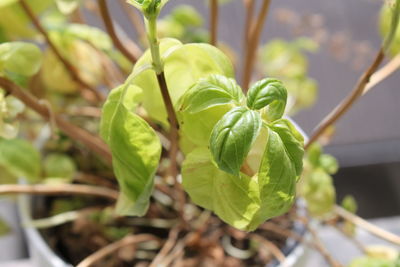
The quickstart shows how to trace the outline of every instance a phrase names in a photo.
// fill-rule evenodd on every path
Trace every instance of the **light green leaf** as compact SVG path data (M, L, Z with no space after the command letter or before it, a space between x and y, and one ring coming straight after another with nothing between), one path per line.
M220 169L234 175L238 175L241 167L251 147L258 135L261 128L262 121L259 113L244 107L238 107L233 109L224 115L219 122L215 125L210 138L210 149L214 159Z
M195 27L199 27L203 25L203 19L201 15L193 6L187 5L179 5L173 10L168 18L179 23L180 24L186 27L191 26Z
M205 44L190 44L182 45L178 40L172 39L162 39L160 42L160 50L164 64L166 80L168 85L169 92L174 105L180 104L177 102L189 88L201 78L204 78L212 74L220 74L230 78L233 77L233 68L228 58L220 51L212 46ZM152 70L148 70L143 72L135 78L133 85L140 87L143 91L143 106L151 119L161 122L164 126L168 125L167 119L167 115L158 84L156 76ZM148 50L138 61L135 66L134 71L147 64L151 64L151 56Z
M266 111L266 116L267 120L272 121L279 119L283 116L285 110L287 98L287 93L286 89L283 84L279 80L268 78L266 78L254 84L249 90L247 96L247 104L249 108L258 110L268 106L268 108Z
M225 222L241 230L247 230L249 222L252 220L253 216L259 209L259 202L258 187L256 181L242 174L239 178L218 169L212 162L210 152L205 148L199 148L187 155L182 167L182 172L183 186L185 190L190 196L193 202L202 207L210 210L214 212Z
M181 111L187 111L190 113L196 113L214 106L227 104L228 103L232 103L238 105L243 100L244 96L240 87L234 79L226 77L222 75L215 74L201 79L197 82L184 94L183 99L183 103L181 107Z
M33 44L21 42L9 42L7 43L0 44L0 71L7 71L26 76L31 76L38 72L40 68L42 60L42 54L39 48Z
M301 194L307 202L307 206L310 213L314 216L318 217L322 217L330 213L334 206L336 198L336 194L332 179L333 178L320 168L317 168L310 173L303 176L304 181L301 189Z
M302 172L303 145L301 136L292 124L286 120L280 120L273 124L268 126L268 139L257 177L260 190L261 206L259 212L255 215L253 220L249 226L249 230L253 230L266 220L273 217L278 216L288 211L294 202L297 177Z
M45 174L47 177L56 178L62 178L66 180L67 181L71 181L77 170L77 167L75 163L72 159L72 158L64 154L58 153L53 153L48 155L47 155L45 159L44 160L44 170Z
M358 206L356 201L354 197L350 195L346 195L343 199L341 203L341 206L348 211L352 213L356 213Z
M66 15L70 14L78 8L79 4L79 0L55 0L57 7L61 13L65 14Z
M67 25L62 30L62 34L68 35L72 37L78 38L89 42L96 47L102 50L109 52L113 47L112 41L110 37L106 33L100 29L92 26L81 24L76 24L72 23Z
M156 18L160 12L163 7L169 0L128 0L128 3L132 4L134 6L142 12L144 16L148 19Z
M110 146L113 158L113 162L114 172L118 180L121 189L121 193L116 208L118 213L122 215L137 216L143 216L146 212L149 206L149 199L151 195L154 184L154 176L158 166L161 154L161 143L155 131L142 119L131 110L132 104L124 98L129 95L129 83L138 75L134 73L125 84L122 89L117 88L115 93L110 95L103 108L101 128L101 133L103 138Z
M319 160L320 165L327 173L331 174L335 174L338 170L339 166L337 161L335 157L332 156L327 154L322 154Z
M215 106L197 113L182 112L178 112L178 116L180 127L180 131L181 141L185 143L191 143L193 147L181 146L184 153L186 154L196 147L205 147L209 145L210 140L210 136L215 125L222 117L225 114L233 108L228 104L226 105Z
M24 140L20 139L14 139L8 140L0 138L0 165L4 168L11 174L17 177L22 177L27 179L31 182L36 182L40 177L41 168L40 167L40 155L38 151L28 142Z

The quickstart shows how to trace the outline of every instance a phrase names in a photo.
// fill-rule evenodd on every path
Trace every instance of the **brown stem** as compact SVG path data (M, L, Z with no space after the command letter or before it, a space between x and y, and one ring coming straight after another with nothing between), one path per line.
M21 0L19 3L38 31L42 34L50 48L56 56L62 63L70 75L73 80L79 84L79 86L83 88L83 94L88 100L92 100L93 96L97 100L104 100L104 96L101 94L94 88L88 84L79 76L78 72L74 66L64 57L55 45L51 40L47 32L41 24L37 17L35 15L30 7L26 2L26 0Z
M254 0L243 0L243 5L245 6L246 10L246 15L245 28L244 35L243 37L244 41L243 45L244 51L243 55L246 55L246 52L248 49L249 44L251 35L250 34L254 20L253 21L254 9ZM244 58L243 62L244 62L246 58Z
M157 240L159 239L152 235L146 234L141 234L137 235L131 235L124 238L123 239L116 242L110 244L97 251L89 256L78 264L77 267L87 267L94 266L97 262L115 252L124 247L135 245L135 244L148 241L159 241Z
M338 226L336 223L330 223L328 222L329 226L330 225L339 232L351 242L361 251L359 252L366 253L367 251L364 245L358 240L354 237L345 232L343 228Z
M384 53L383 49L380 49L375 58L373 62L367 70L363 74L359 79L357 84L349 95L328 115L321 122L314 131L311 137L305 146L306 149L308 149L310 145L319 139L323 135L327 128L336 123L353 105L363 94L364 90L368 84L371 77L378 68L384 58Z
M143 22L140 16L139 17L139 13L137 10L130 8L128 8L126 0L119 0L119 2L121 6L122 9L127 16L131 23L135 29L138 35L140 40L145 40L146 36L146 32L145 31Z
M157 74L157 78L167 112L168 117L170 125L170 140L171 142L169 151L169 155L171 163L170 168L172 177L176 177L178 173L177 158L178 151L179 149L178 145L179 133L179 126L177 117L174 108L171 97L169 93L165 77L164 72L159 73L161 74Z
M254 67L255 58L261 35L262 30L269 10L271 0L264 0L259 15L255 24L251 26L249 41L245 54L245 60L243 74L242 88L247 91L251 80L252 74Z
M210 42L213 46L216 46L217 45L218 23L219 11L218 0L210 0L210 31L211 35Z
M67 135L72 139L80 142L85 145L94 152L98 154L104 158L107 162L111 163L112 157L108 147L99 137L95 136L83 129L70 123L62 118L60 115L55 114L49 110L49 108L46 104L42 103L36 98L30 94L25 91L17 85L10 81L0 76L0 86L6 91L23 102L26 106L30 108L47 120L51 120Z
M341 267L342 265L335 260L326 248L318 236L318 235L315 230L311 226L307 218L301 217L302 218L298 218L303 222L307 229L311 234L311 236L313 240L314 246L321 254L325 259L330 266L335 267Z
M166 109L170 124L170 130L169 134L170 144L169 152L170 166L170 174L175 180L175 188L179 195L178 196L179 209L181 213L181 217L183 220L183 213L185 202L185 194L180 185L176 180L177 176L179 172L178 167L177 158L179 150L179 125L170 94L169 93L168 88L165 77L164 72L159 73L161 74L157 74L157 78L158 82Z
M100 13L106 28L106 30L110 36L116 48L133 64L135 64L137 60L137 56L131 53L124 45L120 40L117 35L115 31L114 27L107 5L106 0L98 0L98 2Z
M364 95L370 90L378 84L387 78L398 70L399 70L400 66L400 54L398 54L384 66L372 75L370 81L363 91L363 95Z
M106 188L96 186L82 185L73 184L53 185L30 185L6 184L4 185L0 185L0 195L20 194L43 195L55 195L53 196L62 195L81 195L102 197L107 198L113 200L117 200L119 195L118 191Z
M363 219L352 213L351 213L344 209L339 206L335 206L335 212L341 217L351 222L361 228L380 238L397 245L400 246L400 236L396 235L376 226Z
M268 240L257 234L249 234L250 238L257 241L262 245L264 245L279 262L282 263L286 260L286 258L285 256L279 248L272 242Z
M159 266L159 264L169 253L173 248L176 242L177 242L178 236L181 230L179 226L177 228L177 226L170 230L169 235L167 240L164 244L160 251L155 258L154 258L149 267L154 267Z

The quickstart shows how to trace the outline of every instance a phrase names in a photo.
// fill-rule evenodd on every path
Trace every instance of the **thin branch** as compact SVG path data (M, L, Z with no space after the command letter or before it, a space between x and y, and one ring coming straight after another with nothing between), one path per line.
M106 188L96 186L82 185L73 184L53 185L25 185L13 184L7 185L0 185L0 195L20 194L43 195L52 195L56 196L61 195L77 195L94 196L107 198L116 201L119 195L118 191L113 190Z
M152 267L159 266L160 262L166 257L173 248L176 242L177 242L178 236L180 232L180 227L174 227L174 228L170 230L169 235L167 240L164 244L160 251L157 255L153 260L150 265L150 267Z
M117 35L115 31L111 16L108 10L107 4L106 1L108 0L98 0L98 2L100 13L106 28L106 30L110 36L116 48L133 64L135 64L138 58L138 55L135 55L128 50L120 40ZM132 51L136 50L138 49L132 49Z
M335 267L339 267L342 265L336 261L328 251L318 236L316 232L311 226L307 218L303 217L299 217L299 219L303 222L307 229L311 234L314 243L314 247L318 250L325 259L330 266Z
M92 266L99 261L104 258L124 247L130 246L134 245L138 243L150 241L158 241L158 238L152 235L146 234L140 234L138 235L131 235L124 238L123 239L116 242L110 244L97 251L89 256L78 264L77 267L88 267Z
M357 247L362 253L366 253L366 251L367 251L365 247L359 240L345 232L343 228L338 226L336 223L329 223L329 222L327 223L339 232Z
M243 57L244 55L243 62L245 62L246 61L246 57L250 42L251 35L251 31L254 21L253 17L254 15L254 0L243 0L243 4L246 10L246 18L244 31L243 38Z
M48 106L41 102L36 98L12 82L0 76L0 86L6 91L23 102L26 106L30 108L47 120L53 120L57 126L59 128L67 135L73 140L80 142L85 145L94 152L98 154L104 158L107 162L111 163L112 159L111 153L108 147L99 137L94 135L83 129L68 122L58 115L50 111Z
M400 66L400 54L398 54L384 66L371 76L371 77L370 81L366 87L363 92L363 96L364 95L381 82L399 70Z
M130 8L128 8L126 0L119 0L119 2L121 6L122 9L127 16L131 23L135 29L138 35L140 40L145 40L146 36L146 33L144 29L144 24L140 16L139 17L139 13L137 10Z
M375 58L373 62L360 78L357 84L349 95L332 111L329 115L325 117L316 129L309 140L305 146L306 150L310 145L316 141L324 134L325 130L338 121L353 105L363 94L364 90L368 84L372 75L373 75L380 65L384 58L384 53L383 49L380 49Z
M210 43L214 46L216 46L218 41L217 42L218 36L218 27L219 9L218 0L210 0L210 36L211 34Z
M282 252L275 244L260 236L261 235L254 234L250 234L249 237L257 241L261 244L265 246L277 260L281 263L283 263L286 259L285 255Z
M164 72L159 73L161 74L157 74L157 78L161 91L163 99L167 112L170 124L170 130L169 134L170 144L169 152L170 166L170 174L175 180L175 187L178 194L178 199L180 214L183 223L183 213L185 202L185 194L181 187L180 183L176 179L179 172L178 167L177 158L179 150L179 125L178 121L170 95L168 89L165 77Z
M363 219L352 213L351 213L344 209L338 206L335 206L335 212L341 217L351 222L361 228L380 238L397 245L400 246L400 236L396 235L376 226Z
M251 26L249 41L245 54L245 60L243 73L242 88L247 91L250 83L254 67L255 57L257 52L260 39L262 31L269 9L271 0L264 0L259 15L255 24Z
M61 53L56 46L51 40L47 32L33 12L29 5L26 2L26 0L21 0L19 3L24 11L31 20L36 29L42 34L50 48L56 56L64 66L70 75L73 80L78 83L81 88L79 89L84 89L83 96L85 96L90 100L94 96L98 100L104 100L104 96L98 92L98 91L83 80L79 75L74 65L71 64ZM90 95L86 94L89 93Z

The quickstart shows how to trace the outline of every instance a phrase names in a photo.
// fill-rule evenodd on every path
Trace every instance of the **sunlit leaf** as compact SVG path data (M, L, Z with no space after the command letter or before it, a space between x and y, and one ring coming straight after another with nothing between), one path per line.
M187 91L183 97L183 102L181 108L182 111L187 111L190 113L196 113L214 106L227 104L228 103L233 103L239 106L242 100L243 100L244 96L240 87L234 79L230 78L220 75L212 75L201 79L197 82Z
M255 180L242 174L239 178L218 169L212 162L210 152L205 148L199 148L189 154L185 160L182 167L183 186L185 190L189 195L194 203L202 207L213 211L224 221L238 229L247 230L248 226L254 215L259 209L259 203L260 203L257 184Z
M115 93L110 95L103 108L101 131L103 139L107 142L111 149L113 157L113 162L114 172L118 180L121 189L121 193L116 208L118 213L122 215L138 216L142 216L146 213L149 206L149 201L154 184L154 176L159 163L161 152L161 143L155 131L142 119L131 110L131 103L124 99L128 95L129 83L123 85L123 89L117 88Z

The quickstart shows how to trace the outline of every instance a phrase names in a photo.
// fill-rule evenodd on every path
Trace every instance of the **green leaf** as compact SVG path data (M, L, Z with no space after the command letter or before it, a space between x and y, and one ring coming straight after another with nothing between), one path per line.
M178 112L178 117L180 125L180 131L181 141L184 142L193 144L190 148L182 144L181 148L185 154L186 154L196 147L205 147L209 145L210 140L210 136L215 125L228 111L232 109L231 105L227 104L228 105L221 105L212 107L197 113L182 112Z
M169 0L128 0L128 2L140 10L147 19L156 18L160 12L163 7Z
M233 109L224 115L219 122L215 125L210 138L210 149L214 159L220 169L234 175L238 175L241 167L251 147L260 131L262 122L260 114L256 111L250 110L244 107L238 107Z
M67 35L76 38L87 41L99 49L109 52L113 49L112 39L103 31L100 29L92 26L81 24L76 24L72 23L67 25L61 30L61 34Z
M38 151L28 142L24 140L20 139L14 139L8 140L0 138L0 165L4 168L11 174L17 177L22 177L27 179L31 182L36 182L40 177L41 168L40 167L40 155Z
M203 25L203 19L201 15L193 6L187 5L179 5L173 10L171 12L170 16L167 17L174 21L175 21L182 25L186 27L191 26L195 27L199 27Z
M234 79L226 77L222 75L215 74L201 79L197 82L184 94L183 99L183 103L180 110L187 111L190 113L196 113L214 106L227 104L228 103L232 103L236 105L240 105L240 102L243 100L244 96L240 87Z
M113 162L114 172L118 180L121 189L121 193L116 208L118 213L122 215L137 216L143 216L146 212L149 206L149 199L151 195L154 184L154 176L158 166L161 154L161 143L155 131L142 119L132 111L132 104L126 100L125 96L129 95L129 85L133 79L138 75L134 72L125 84L122 89L117 89L115 93L110 95L103 108L101 128L101 133L103 138L110 146L113 158Z
M343 199L341 205L343 208L352 213L356 213L358 206L356 201L354 197L350 195L346 195Z
M55 0L57 7L61 13L66 15L70 14L78 8L79 4L79 0Z
M56 178L62 178L68 180L66 181L71 181L77 170L77 167L75 163L72 159L72 158L66 155L59 153L53 153L48 155L47 155L45 159L44 160L44 170L45 174L47 177Z
M279 80L268 78L266 78L254 84L249 90L247 97L247 105L249 108L258 110L263 108L269 105L266 114L267 120L272 121L279 119L283 116L285 110L287 98L287 93L286 89L283 84Z
M295 198L296 181L302 170L302 163L304 151L303 146L303 139L301 135L289 121L282 119L273 124L268 126L268 139L264 154L261 163L257 179L260 190L261 206L259 211L254 217L249 227L250 231L256 229L261 223L270 218L281 215L289 210L293 203Z
M301 188L301 194L307 202L307 206L310 213L314 216L319 217L323 217L331 212L335 204L336 198L336 192L333 184L332 177L328 174L321 168L317 168L304 175Z
M42 60L42 54L39 48L33 44L21 42L9 42L7 43L0 44L0 71L7 71L26 76L31 76L38 72L40 68Z
M335 174L338 170L339 166L337 161L335 157L332 156L327 154L322 154L319 160L320 165L327 173L331 174Z
M239 178L218 169L212 162L210 152L205 148L199 148L187 155L182 167L182 181L184 189L189 195L194 203L202 207L210 210L214 212L225 222L241 230L247 230L248 225L259 208L259 204L258 187L256 181L242 174Z

